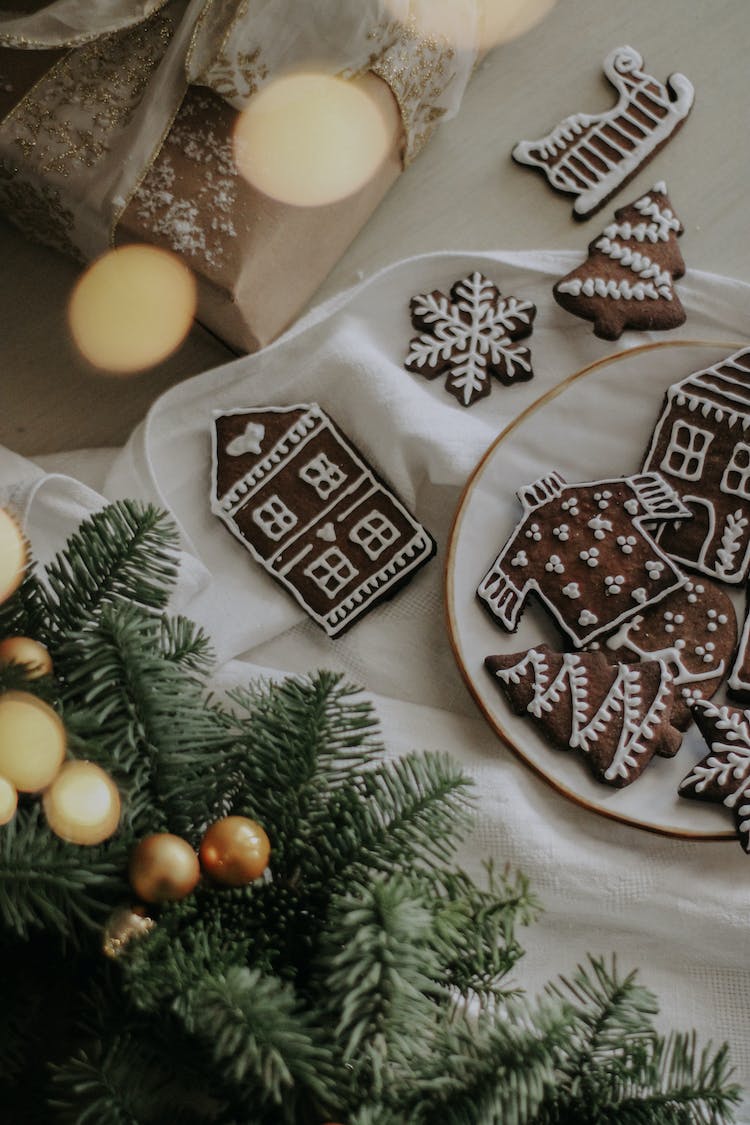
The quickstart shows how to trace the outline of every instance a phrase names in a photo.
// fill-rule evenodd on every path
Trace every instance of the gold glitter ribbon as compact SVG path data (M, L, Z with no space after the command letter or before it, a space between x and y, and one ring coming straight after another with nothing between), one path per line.
M189 82L209 87L239 110L263 82L286 70L308 68L351 77L371 71L388 83L401 110L404 127L404 159L407 163L421 148L437 121L456 112L475 61L475 52L454 46L477 22L476 0L453 0L454 30L438 38L420 33L434 0L56 0L29 16L0 16L0 44L28 49L73 47L17 104L0 124L0 203L29 233L87 260L110 246L115 226L166 139Z

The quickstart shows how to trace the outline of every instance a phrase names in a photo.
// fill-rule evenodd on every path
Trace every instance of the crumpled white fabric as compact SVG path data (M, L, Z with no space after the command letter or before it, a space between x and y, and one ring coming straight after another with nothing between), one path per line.
M552 282L582 260L575 252L433 254L401 262L318 307L268 349L187 381L163 395L120 452L87 451L42 459L36 467L6 451L0 455L0 501L10 498L25 512L27 529L38 554L46 558L85 513L108 499L127 496L152 500L170 509L184 536L185 563L177 608L205 624L218 646L222 681L249 678L261 671L304 672L320 666L341 670L372 694L392 751L420 748L448 751L477 781L479 823L459 860L476 872L484 856L521 868L546 907L542 919L520 935L527 952L515 976L532 995L558 972L570 973L587 955L617 952L621 970L639 969L642 981L659 994L662 1027L696 1028L702 1040L730 1040L738 1078L748 1091L743 1120L750 1124L750 968L748 928L750 861L736 842L689 842L660 837L601 818L569 802L528 771L490 732L465 688L450 651L444 622L443 565L452 520L465 481L484 450L508 421L559 380L592 361L645 341L644 334L625 334L616 345L595 339L589 324L558 309L551 296ZM372 461L438 540L438 555L394 600L379 607L336 642L327 638L249 556L209 512L209 426L212 409L288 404L318 400ZM502 292L533 300L539 308L531 344L535 373L532 381L507 388L495 383L490 397L465 410L435 381L408 373L402 363L412 333L407 304L415 293L443 289L476 268L493 279ZM750 285L691 270L677 287L688 314L687 325L660 338L750 341ZM44 476L41 470L55 470L68 476Z

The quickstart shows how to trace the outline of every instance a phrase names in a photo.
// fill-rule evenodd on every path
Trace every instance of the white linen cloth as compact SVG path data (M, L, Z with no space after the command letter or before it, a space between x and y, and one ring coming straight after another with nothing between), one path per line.
M583 259L579 253L435 253L399 263L319 307L266 350L187 381L163 395L121 452L85 451L41 459L37 466L0 450L0 501L11 499L25 512L28 535L42 559L56 549L86 511L125 495L151 500L171 510L183 534L185 561L177 606L209 629L219 653L221 679L246 680L261 671L303 672L320 667L340 669L373 696L388 745L397 753L414 747L447 751L476 779L480 821L459 861L477 873L483 857L524 870L546 909L540 920L519 935L527 953L516 971L516 980L533 995L557 972L570 973L587 955L616 952L621 970L639 969L641 980L659 995L662 1027L696 1028L702 1041L730 1039L738 1078L749 1092L740 1119L750 1124L750 941L748 934L750 863L737 842L691 842L665 838L612 822L569 802L536 777L503 746L484 722L462 682L445 633L442 565L460 492L479 457L508 421L562 378L592 361L653 338L750 341L750 286L690 269L677 288L689 316L683 329L666 334L626 334L615 344L597 340L589 324L558 309L551 296L551 284ZM226 531L208 509L211 410L318 401L371 460L438 541L438 555L391 601L377 608L335 642L326 637ZM430 382L402 367L412 330L408 315L409 297L438 288L447 293L453 282L477 268L489 276L503 293L533 300L539 309L530 343L535 373L531 381L506 388L495 382L490 396L466 410L444 390L442 377Z

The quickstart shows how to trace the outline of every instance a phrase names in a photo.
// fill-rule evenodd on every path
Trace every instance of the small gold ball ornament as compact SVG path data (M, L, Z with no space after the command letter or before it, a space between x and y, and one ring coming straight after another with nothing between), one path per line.
M200 877L200 867L197 855L191 846L182 838L169 833L157 833L146 837L138 843L131 854L129 868L130 883L138 897L148 903L158 903L182 899L193 891Z
M0 668L5 667L11 664L23 665L28 679L36 679L52 673L52 662L49 652L44 645L34 639L22 636L12 636L4 639L0 644Z
M23 577L27 559L27 551L23 535L14 518L5 509L0 509L0 603L8 598L20 584Z
M12 782L20 792L34 792L46 788L56 776L64 760L66 747L65 729L60 718L50 706L28 692L9 691L0 695L0 775Z
M91 762L80 760L71 760L64 764L55 778L43 794L43 808L49 826L56 835L66 841L81 845L92 845L100 843L114 834L119 823L121 808L120 794L111 777L99 766Z
M205 872L218 881L229 886L244 886L259 877L267 868L271 849L268 837L264 830L256 821L240 816L228 816L217 821L209 827L201 843L199 851L201 864Z
M7 824L13 819L17 808L18 796L16 788L6 777L0 777L0 826Z
M102 942L102 949L105 955L112 959L117 959L125 950L131 942L144 936L156 927L156 921L148 915L142 906L124 906L116 909L109 918L104 928Z

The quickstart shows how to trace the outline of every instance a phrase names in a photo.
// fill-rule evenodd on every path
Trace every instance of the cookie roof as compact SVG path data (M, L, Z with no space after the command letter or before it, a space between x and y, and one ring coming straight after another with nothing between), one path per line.
M745 348L717 364L691 375L670 387L667 392L667 401L686 406L691 410L695 410L700 406L709 409L704 413L713 412L719 422L725 418L730 426L741 420L744 429L750 425L750 348Z

